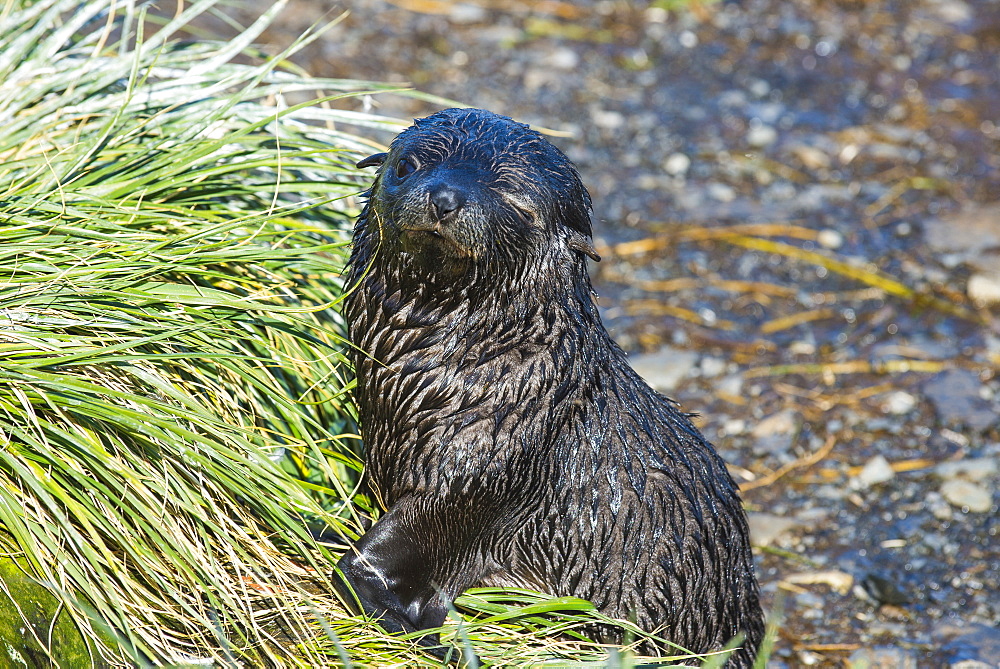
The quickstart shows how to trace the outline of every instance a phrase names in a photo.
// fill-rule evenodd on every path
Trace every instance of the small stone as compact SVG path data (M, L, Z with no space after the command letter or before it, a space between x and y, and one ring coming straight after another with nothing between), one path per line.
M559 48L548 54L544 59L544 63L552 67L562 70L571 70L577 67L579 63L579 55L573 49L565 48Z
M963 479L975 482L980 482L997 474L1000 469L1000 459L985 457L983 458L968 458L963 460L942 462L936 466L934 470L935 474L945 480L956 479Z
M752 431L753 436L759 438L777 435L781 435L792 434L797 428L797 416L796 412L790 409L786 409L764 418L755 425Z
M985 336L985 347L987 355L991 357L1000 359L1000 337L989 335Z
M792 153L807 167L814 170L823 169L830 166L830 157L823 151L812 146L807 146L803 143L792 147Z
M662 392L670 392L678 386L681 380L687 377L697 362L698 354L693 352L671 347L664 347L653 353L636 355L629 358L634 370L648 382L655 389Z
M746 136L746 141L750 146L759 148L767 146L771 144L776 140L778 135L776 130L772 127L767 125L758 125L760 126L751 127Z
M820 231L817 236L817 243L825 248L832 249L838 249L843 245L844 239L843 235L839 232L835 230L827 228Z
M998 422L997 412L990 403L981 399L980 390L983 384L975 372L963 369L951 369L934 375L923 384L924 393L934 406L941 421L946 424L961 424L978 431L984 430Z
M805 649L797 651L797 658L799 663L803 666L817 666L824 660L823 656L815 652Z
M943 521L950 521L953 517L953 513L950 506L939 492L933 491L926 495L925 504L926 507L936 519Z
M957 24L965 22L972 18L973 14L972 10L967 3L961 0L942 0L942 1L934 3L933 8L940 18L947 22Z
M917 669L917 658L915 652L910 650L894 647L881 646L872 648L862 648L852 653L846 661L846 665L852 669Z
M824 571L816 571L791 574L782 579L785 582L797 585L802 585L823 584L827 585L837 592L844 595L851 591L854 584L854 579L852 575L846 572L839 570L826 570Z
M967 293L970 299L982 305L990 305L1000 303L1000 274L992 272L980 272L972 275L969 279L967 285Z
M807 590L794 593L795 601L795 607L797 616L802 616L803 618L816 620L822 617L825 606L825 602L823 597L810 591Z
M644 16L647 22L654 23L665 23L669 16L667 10L661 7L650 7L644 10Z
M948 660L946 666L952 669L995 669L999 666L996 659L1000 657L1000 627L995 625L962 623L954 619L944 618L932 632L933 638Z
M724 359L707 356L701 359L700 366L701 372L703 377L714 377L722 375L726 371L727 363Z
M798 428L798 421L797 414L791 410L784 410L765 418L754 426L751 432L755 439L753 446L755 451L762 454L781 455L785 453L791 448L795 432Z
M949 541L943 534L933 532L923 535L922 543L938 554L953 554L956 548L955 544Z
M804 166L810 169L821 169L830 167L830 158L827 153L817 148L803 144L799 144L791 148L791 152L801 161Z
M844 487L840 485L822 485L813 488L812 494L816 499L837 502L843 499L848 494Z
M895 473L890 464L882 455L877 455L869 460L858 474L851 482L851 487L855 489L867 489L874 485L888 481L895 477Z
M952 479L944 482L940 489L941 494L949 503L958 508L965 509L973 513L986 513L992 508L992 497L989 491L983 485L961 479Z
M771 87L770 83L763 79L755 79L749 84L748 89L751 94L758 98L762 98L771 92Z
M741 395L743 388L743 377L739 374L733 374L725 377L716 382L715 386L718 393L738 397Z
M925 240L932 249L941 252L959 252L964 256L968 254L974 256L982 251L1000 246L1000 201L984 205L970 205L958 212L938 219L934 218L928 219L924 225Z
M811 342L803 340L796 340L791 342L788 349L791 354L797 355L810 356L815 354L816 350L816 345Z
M451 22L458 24L468 24L482 22L487 19L487 14L486 9L475 4L459 3L450 3L450 9L448 17Z
M666 159L663 165L664 170L668 175L677 176L686 174L691 164L690 158L684 153L675 152Z
M612 110L595 109L591 113L592 120L596 126L606 129L614 130L622 127L625 123L625 118L622 113Z
M915 396L904 391L893 391L887 395L881 405L883 412L895 415L903 415L913 410L917 403L917 400Z
M769 546L800 523L795 519L764 513L748 513L748 522L752 544L758 546Z
M723 424L721 430L721 436L731 436L743 434L746 430L746 421L742 419L728 419Z
M851 144L844 145L839 153L838 158L843 165L850 164L857 156L862 149L856 144L851 143Z
M729 185L717 182L713 182L706 185L707 194L710 198L720 202L732 202L736 197L736 191Z

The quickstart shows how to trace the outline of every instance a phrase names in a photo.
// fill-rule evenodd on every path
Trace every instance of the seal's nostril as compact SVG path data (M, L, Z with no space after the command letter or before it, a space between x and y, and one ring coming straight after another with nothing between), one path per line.
M442 184L432 189L430 193L430 201L434 209L438 219L442 219L450 213L459 209L465 204L465 196L458 190L447 184Z

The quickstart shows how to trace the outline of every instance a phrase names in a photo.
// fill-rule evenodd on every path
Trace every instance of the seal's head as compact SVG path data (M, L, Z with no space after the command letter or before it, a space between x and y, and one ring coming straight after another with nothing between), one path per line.
M591 200L576 170L566 156L534 130L507 117L476 109L447 109L417 121L393 140L388 153L375 154L359 162L358 167L380 166L362 218L369 233L376 234L384 250L433 273L449 275L465 273L472 265L496 271L533 264L529 260L552 255L583 254L599 260L591 240Z

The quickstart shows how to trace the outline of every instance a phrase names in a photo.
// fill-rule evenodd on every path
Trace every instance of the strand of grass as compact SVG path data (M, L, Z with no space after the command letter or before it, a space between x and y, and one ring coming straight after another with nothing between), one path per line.
M673 224L665 227L662 235L616 244L598 251L603 255L607 253L622 257L665 250L680 242L708 241L726 238L733 235L739 235L767 237L784 237L816 242L819 232L812 228L790 224L762 223L732 225L723 227L708 227L696 225L683 225Z
M775 254L824 268L829 271L863 283L910 302L976 323L983 323L981 315L964 306L912 288L899 280L873 267L862 267L820 252L800 248L768 237L784 237L809 241L816 241L819 232L810 228L788 224L746 224L721 227L702 227L688 226L672 228L668 235L617 244L604 250L619 256L635 255L664 249L682 241L702 241L717 240L750 249Z
M758 367L746 370L743 375L748 378L764 376L808 375L819 375L833 379L838 375L857 374L901 374L914 372L927 373L936 373L955 367L955 361L925 360L898 360L870 361L860 360L833 363L799 363Z
M757 488L769 486L792 471L812 466L824 460L832 451L836 443L836 438L831 435L820 448L806 456L785 464L777 470L755 480L741 484L739 489L743 492Z
M763 282L724 279L714 276L680 277L662 280L636 279L620 269L610 266L601 270L601 280L627 284L644 291L670 293L688 289L702 289L706 286L727 292L762 295L787 298L794 298L799 293L795 287Z
M785 617L784 611L786 598L784 594L779 592L765 622L765 633L753 665L754 669L765 669L775 647L780 629Z
M831 308L821 308L804 311L770 320L763 323L758 328L761 333L766 334L772 334L777 332L795 327L802 324L822 320L832 319L838 316L838 311Z
M693 323L723 330L735 330L735 322L725 319L708 320L701 314L693 310L664 303L655 299L630 299L622 301L622 307L628 315L662 315L669 316Z
M819 569L823 567L824 563L818 561L796 552L774 546L766 545L768 546L758 546L756 547L760 552L774 555L795 563L802 564L813 569Z
M701 662L702 656L692 654L627 622L612 619L599 613L590 602L572 597L551 597L527 590L511 589L476 588L464 593L457 602L461 615L440 628L374 641L384 634L375 626L365 644L412 642L428 632L440 634L444 643L453 645L462 653L474 652L483 664L491 666L539 666L586 662L604 663L618 649L594 642L586 631L597 626L619 628L626 637L634 640L625 650L626 661L668 663L694 659ZM678 652L658 658L637 658L629 648L649 639L664 647L674 647Z
M950 193L953 189L953 185L948 180L922 176L911 176L898 181L874 202L867 206L864 211L866 226L875 227L874 219L894 202L907 192L911 190L934 190L946 193Z
M781 242L736 234L720 238L737 246L780 255L825 268L830 271L880 289L891 295L897 296L920 306L925 306L944 313L977 323L983 323L982 317L964 306L947 301L925 292L919 292L891 276L872 267L860 267L815 251L806 250Z

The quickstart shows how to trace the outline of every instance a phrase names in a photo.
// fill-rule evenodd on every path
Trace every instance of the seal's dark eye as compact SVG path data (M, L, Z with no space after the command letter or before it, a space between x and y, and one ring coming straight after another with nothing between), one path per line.
M395 170L397 177L401 179L406 177L417 170L417 166L411 161L405 158L398 160Z

